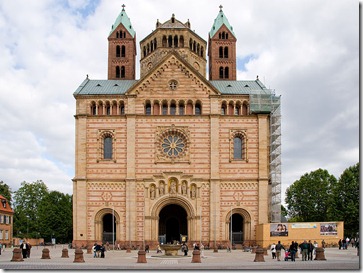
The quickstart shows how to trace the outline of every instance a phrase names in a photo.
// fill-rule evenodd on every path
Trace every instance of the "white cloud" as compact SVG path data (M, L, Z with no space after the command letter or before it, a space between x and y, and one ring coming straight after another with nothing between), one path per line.
M359 57L358 2L350 0L338 0L328 1L318 0L298 1L280 0L274 1L250 0L246 1L230 0L223 3L223 9L237 37L237 55L240 65L237 79L255 79L257 74L267 87L275 89L277 94L282 96L282 201L285 188L305 173L320 168L325 168L337 177L346 168L359 161L359 102L358 73ZM107 79L107 38L112 25L121 10L121 2L114 0L93 1L79 0L67 1L45 0L27 1L13 0L0 2L0 109L2 110L0 148L1 179L15 191L23 180L30 182L41 179L51 188L72 194L72 179L74 175L74 127L75 101L72 94L88 73L92 79ZM178 20L185 22L189 19L193 30L208 42L208 33L219 11L220 1L214 0L190 1L166 1L125 0L126 11L136 32L137 42L137 74L138 78L140 52L138 43L154 29L156 21L165 22L174 13Z

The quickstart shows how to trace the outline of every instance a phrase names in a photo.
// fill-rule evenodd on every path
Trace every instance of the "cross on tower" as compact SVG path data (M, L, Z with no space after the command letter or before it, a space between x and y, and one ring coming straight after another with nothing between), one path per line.
M125 6L125 4L122 5L122 10L124 10Z
M223 7L222 5L221 5L219 6L220 10L221 12Z

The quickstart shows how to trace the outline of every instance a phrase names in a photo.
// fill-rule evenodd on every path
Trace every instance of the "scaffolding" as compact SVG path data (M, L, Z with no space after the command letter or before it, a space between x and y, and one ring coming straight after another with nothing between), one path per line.
M270 90L264 90L264 93L260 93L250 94L250 111L255 114L262 113L269 114L270 122L270 149L269 166L270 164L269 173L270 195L270 209L269 222L274 223L281 222L281 111L280 96L276 96L274 92Z

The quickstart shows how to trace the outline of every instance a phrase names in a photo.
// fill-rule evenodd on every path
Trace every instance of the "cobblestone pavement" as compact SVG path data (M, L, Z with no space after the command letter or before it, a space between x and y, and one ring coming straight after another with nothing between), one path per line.
M329 248L325 249L325 261L302 261L300 254L296 262L286 261L277 261L271 258L270 252L264 256L265 262L254 262L255 254L238 250L233 250L230 253L225 250L220 250L216 253L211 250L204 250L204 258L201 258L201 263L192 263L192 251L189 251L189 256L165 257L153 250L146 254L147 263L137 263L138 252L135 250L128 253L124 250L112 250L105 252L105 258L93 258L93 254L87 254L87 250L83 250L85 263L74 263L75 249L68 249L69 258L61 258L62 254L63 245L58 245L54 247L49 247L50 259L41 259L43 247L33 246L30 257L21 262L11 262L13 254L11 249L6 249L0 256L0 268L6 270L35 270L39 269L46 270L87 270L91 269L98 270L143 270L147 269L158 270L172 270L176 269L193 270L207 269L222 270L277 270L281 269L288 270L360 270L360 261L356 248L348 248L348 250L340 250L336 248Z

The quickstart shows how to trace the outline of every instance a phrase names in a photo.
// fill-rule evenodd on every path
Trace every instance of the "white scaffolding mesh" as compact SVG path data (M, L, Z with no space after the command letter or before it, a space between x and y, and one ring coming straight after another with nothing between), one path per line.
M270 117L270 170L269 174L270 192L270 210L269 221L273 223L281 222L281 113L280 96L276 96L271 90L266 90L266 93L262 94L250 94L250 109L251 113L268 113Z

